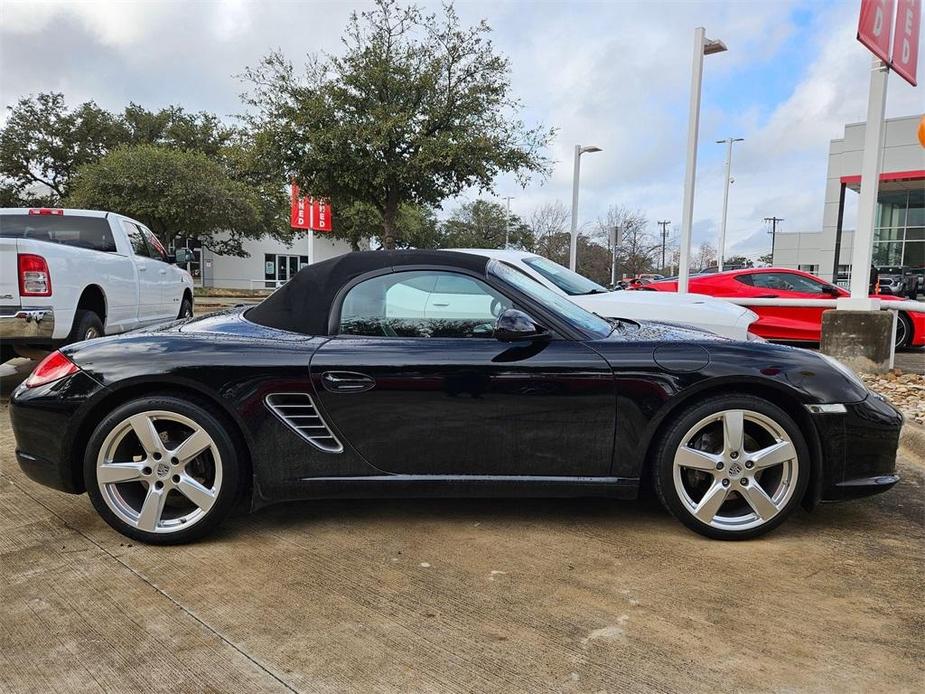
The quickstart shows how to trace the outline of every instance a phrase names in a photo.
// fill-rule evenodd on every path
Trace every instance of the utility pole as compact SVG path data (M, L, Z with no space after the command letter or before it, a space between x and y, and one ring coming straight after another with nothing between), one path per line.
M738 138L730 137L723 140L718 140L716 144L727 144L727 151L725 167L725 181L720 235L718 253L718 271L722 272L724 268L723 262L724 256L726 232L728 204L730 183L732 182L731 175L731 166L733 143L744 141L744 138Z
M611 287L615 286L617 271L616 273L617 265L617 248L621 240L620 235L620 226L615 224L612 231L611 244L612 255L611 270Z
M656 222L661 228L662 245L661 256L661 262L660 271L664 271L666 260L666 245L668 233L668 227L671 223L670 220L665 220Z
M507 249L509 248L509 232L511 212L511 201L514 196L504 196L507 202L507 212L505 226L505 241L504 248Z
M778 218L774 216L764 218L764 221L771 224L772 245L771 250L772 262L772 266L774 262L773 256L774 256L775 243L776 231L778 223L784 221L783 218Z

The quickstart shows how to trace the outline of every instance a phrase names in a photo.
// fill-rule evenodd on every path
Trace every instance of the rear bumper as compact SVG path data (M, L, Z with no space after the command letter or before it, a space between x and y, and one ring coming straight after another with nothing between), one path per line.
M32 309L16 308L0 309L0 340L7 342L28 342L32 343L52 340L55 326L55 315L53 310L49 308L36 308Z
M880 493L893 487L900 479L895 470L899 438L903 417L895 408L877 395L871 394L864 401L846 405L844 414L818 414L813 416L822 447L823 465L820 500L824 502L846 500Z
M82 413L91 398L102 390L102 386L82 370L72 375L51 383L31 389L21 385L13 391L10 401L10 418L14 435L17 461L26 475L38 483L63 491L73 493L83 493L82 454L74 445L84 419ZM92 426L97 422L86 422Z

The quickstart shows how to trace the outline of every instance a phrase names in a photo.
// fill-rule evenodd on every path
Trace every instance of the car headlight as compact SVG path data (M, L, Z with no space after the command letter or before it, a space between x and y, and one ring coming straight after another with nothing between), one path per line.
M861 378L850 368L838 360L830 356L818 352L818 356L819 356L848 379L852 383L866 392L867 388Z
M768 341L764 338L751 332L752 331L747 331L747 341L752 342L766 342Z

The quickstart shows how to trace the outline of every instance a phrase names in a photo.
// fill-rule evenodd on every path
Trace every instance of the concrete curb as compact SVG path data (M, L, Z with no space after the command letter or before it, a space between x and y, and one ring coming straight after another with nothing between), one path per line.
M906 422L901 430L900 439L900 448L904 450L908 457L921 463L925 463L925 427L911 422Z

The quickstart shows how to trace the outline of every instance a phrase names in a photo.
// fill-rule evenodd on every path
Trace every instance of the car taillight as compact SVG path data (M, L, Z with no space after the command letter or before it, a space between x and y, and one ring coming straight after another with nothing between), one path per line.
M64 210L59 208L30 208L28 215L64 215Z
M51 279L47 262L43 257L32 254L18 254L19 286L21 296L50 296L52 292Z
M79 367L59 351L55 351L43 359L34 370L24 383L27 388L32 388L47 384L70 375L79 371Z

